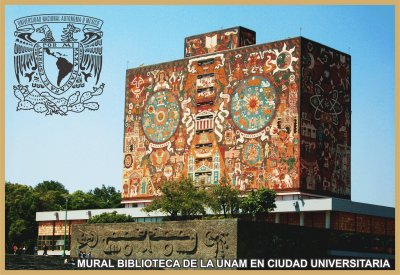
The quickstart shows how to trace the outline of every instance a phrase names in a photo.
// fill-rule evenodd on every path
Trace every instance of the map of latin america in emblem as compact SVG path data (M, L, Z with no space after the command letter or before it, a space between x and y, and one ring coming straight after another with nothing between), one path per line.
M102 69L102 41L103 33L101 29L103 21L99 19L82 15L61 14L37 15L19 18L14 21L16 25L14 51L14 64L15 74L18 84L13 87L15 95L19 101L16 110L31 110L48 115L66 115L70 112L80 113L86 109L94 111L99 109L99 105L96 101L96 96L102 95L105 84L99 82Z

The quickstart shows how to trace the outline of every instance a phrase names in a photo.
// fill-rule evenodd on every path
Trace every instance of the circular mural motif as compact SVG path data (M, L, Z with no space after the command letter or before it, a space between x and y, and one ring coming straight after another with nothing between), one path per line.
M245 163L251 166L257 165L258 164L262 162L262 155L263 157L262 149L261 145L258 142L254 140L250 140L249 142L244 145L243 152L243 158Z
M241 130L245 132L256 132L264 128L272 118L275 110L276 96L274 88L268 80L262 77L252 77L241 82L234 92L231 104L231 111L233 120L236 126Z
M162 143L168 140L173 134L177 128L180 118L180 111L178 102L175 97L171 92L165 91L160 91L150 96L143 110L142 123L143 129L146 136L152 141L158 143Z

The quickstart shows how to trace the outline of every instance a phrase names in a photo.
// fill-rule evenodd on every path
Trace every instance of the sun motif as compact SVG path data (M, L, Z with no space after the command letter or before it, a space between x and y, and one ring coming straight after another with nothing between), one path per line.
M252 113L256 113L260 106L260 102L258 97L254 95L251 96L251 97L247 99L247 101L246 106L248 110Z
M274 74L279 71L284 71L288 70L292 72L294 72L294 71L292 63L298 60L298 58L293 56L293 52L295 51L295 47L294 47L287 51L287 47L285 42L284 45L281 51L280 52L276 49L274 49L275 55L276 55L276 59L271 61L271 63L275 65L275 70L274 68L273 74Z

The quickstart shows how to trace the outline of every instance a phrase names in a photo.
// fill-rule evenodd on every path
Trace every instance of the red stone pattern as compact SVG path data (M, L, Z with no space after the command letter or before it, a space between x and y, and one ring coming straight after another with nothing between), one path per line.
M385 235L386 233L386 219L382 217L371 217L371 233L374 234L381 235Z
M296 225L300 225L300 214L298 213L279 213L279 224ZM312 223L308 225L311 227L312 227Z
M356 218L356 231L360 233L370 233L371 229L371 218L370 216L362 215L357 215Z
M391 236L395 236L395 220L393 219L388 219L386 220L387 224L387 235Z
M331 227L333 230L348 231L370 234L394 236L395 230L394 223L395 225L394 219L366 215L350 213L342 212L333 212L331 215Z
M351 143L350 130L350 96L351 92L350 77L351 60L350 56L315 42L302 38L301 81L301 121L300 125L301 139L301 188L307 192L323 194L330 196L337 196L350 199L350 147Z
M354 232L356 229L356 215L352 213L340 212L335 212L331 214L331 228L334 230L346 231L350 231Z
M38 232L38 236L64 235L64 231L65 229L64 225L64 221L58 220L60 221L40 221L39 223ZM83 220L75 220L73 221L67 221L66 231L66 235L70 235L69 232L71 225L76 224L83 224L87 221Z
M313 227L313 212L304 212L304 226L309 227Z
M325 212L314 212L313 215L313 227L320 228L324 228L326 227L325 220Z
M308 227L325 228L325 212L304 212L304 226Z

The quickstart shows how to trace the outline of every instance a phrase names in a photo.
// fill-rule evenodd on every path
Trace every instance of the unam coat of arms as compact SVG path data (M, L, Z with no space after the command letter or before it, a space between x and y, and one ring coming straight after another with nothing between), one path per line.
M18 84L14 86L14 94L19 99L17 110L33 110L39 113L65 115L70 111L78 113L88 109L93 111L99 109L99 105L93 98L102 94L104 87L104 83L99 84L100 75L102 70L102 41L103 33L101 29L103 21L96 18L81 15L59 14L50 15L37 15L20 18L14 21L16 25L14 51L14 64L15 74Z

